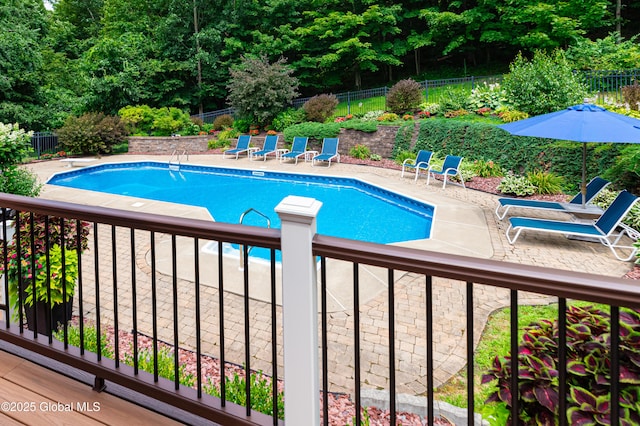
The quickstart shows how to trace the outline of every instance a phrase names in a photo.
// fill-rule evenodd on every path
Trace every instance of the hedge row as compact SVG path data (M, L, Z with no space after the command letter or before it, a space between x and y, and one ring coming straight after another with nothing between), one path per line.
M431 119L422 121L414 151L422 149L433 151L441 157L450 154L463 156L468 160L492 160L501 166L503 170L521 174L538 169L553 172L566 178L567 189L576 189L581 181L582 150L583 146L579 143L540 138L514 136L492 124L482 123L472 123L459 121ZM611 167L624 144L592 144L587 144L587 180ZM396 144L405 144L405 137L396 138Z

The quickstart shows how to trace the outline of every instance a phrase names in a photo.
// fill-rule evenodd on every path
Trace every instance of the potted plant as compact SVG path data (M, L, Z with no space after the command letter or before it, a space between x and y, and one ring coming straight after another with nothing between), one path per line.
M15 318L19 318L21 308L25 315L29 329L47 335L71 318L73 300L78 272L78 253L84 251L88 245L89 224L81 221L79 230L77 221L22 213L16 217L20 232L15 232L6 249L6 272L4 261L0 266L0 270L6 273L9 286L9 298Z

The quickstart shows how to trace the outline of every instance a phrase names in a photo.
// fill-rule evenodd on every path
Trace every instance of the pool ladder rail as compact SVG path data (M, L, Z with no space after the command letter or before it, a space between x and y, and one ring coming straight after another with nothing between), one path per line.
M249 208L240 215L239 224L243 224L243 222L247 214L254 213L260 216L266 220L267 228L271 228L271 221L269 217L263 213L253 208ZM239 250L240 270L244 270L244 246L239 244ZM248 256L253 246L249 246L247 249L247 256Z
M169 170L172 171L179 171L183 157L186 156L187 162L189 158L189 154L188 151L184 150L181 152L176 149L174 149L172 153L171 157L169 161ZM174 160L175 157L175 162Z

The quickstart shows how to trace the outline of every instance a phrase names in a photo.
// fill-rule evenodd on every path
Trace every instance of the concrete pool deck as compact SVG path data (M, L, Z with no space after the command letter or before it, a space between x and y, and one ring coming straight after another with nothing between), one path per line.
M494 212L498 200L495 195L451 185L443 189L440 181L427 186L424 178L415 183L412 176L401 178L400 171L337 163L329 167L311 167L311 163L281 164L273 159L257 162L246 159L222 159L221 155L192 155L185 163L260 170L269 170L352 177L437 206L431 239L401 243L416 248L529 265L533 265L619 277L631 269L633 263L617 261L607 248L600 244L568 240L560 235L525 235L512 247L503 235L508 224L497 219ZM399 392L417 395L425 393L426 344L424 312L425 306L424 277L405 274L396 278L396 329L398 341L397 385ZM445 382L465 365L466 341L465 284L440 279L434 281L434 353L436 386ZM384 346L387 338L386 295L372 284L366 300L361 294L361 349L363 381L373 388L389 386L385 373L388 368L388 355ZM350 285L335 287L328 326L329 346L330 391L353 392L353 321ZM41 197L51 199L130 210L212 220L204 209L180 205L45 185ZM270 331L265 319L270 317L268 298L252 288L249 293L255 300L252 304L252 367L268 372L270 363ZM509 304L509 291L478 285L474 291L475 320L473 333L477 342L490 313ZM244 324L242 299L231 294L224 300L230 307L225 309L225 323L231 330L226 336L228 356L237 351L240 364L243 359L243 330ZM53 173L69 171L68 163L53 160L28 165L45 183ZM137 161L169 161L169 156L120 155L97 159L89 164ZM167 311L165 340L172 341L170 324L171 294L168 290L164 303L158 308L161 315ZM194 333L187 320L181 323L181 344L193 347ZM148 248L141 248L136 254L138 269L149 274ZM520 303L548 303L554 300L546 296L522 294L519 299ZM126 324L127 292L118 290L118 300L122 322ZM205 334L203 351L217 354L216 336ZM101 269L110 275L112 261L109 253L104 253L99 260ZM181 312L191 308L190 286L185 285L184 300L179 301ZM178 271L182 282L189 284L190 271ZM550 213L546 217L568 218L562 213ZM123 259L124 277L131 260ZM370 278L375 283L379 278L375 271ZM172 275L166 264L163 275ZM167 248L158 248L159 256L166 252ZM211 297L215 297L215 288L210 287ZM84 307L91 314L90 303ZM113 302L105 298L105 306ZM190 256L180 249L181 256ZM339 267L335 266L331 270L332 275ZM104 308L101 315L109 315ZM208 315L215 316L213 308Z
M281 164L275 160L255 162L245 159L222 159L220 155L195 155L183 163L265 171L277 171L354 178L435 206L435 212L431 238L401 242L396 245L483 258L489 258L494 254L482 209L469 203L448 198L445 194L432 193L425 197L423 179L415 184L412 177L399 178L399 173L388 174L389 170L358 167L355 171L347 170L356 166L339 165L329 168L320 166L312 167L310 162L294 164ZM134 211L165 214L173 216L212 220L208 211L203 208L125 196L121 196L46 184L41 196L46 198ZM335 278L328 283L329 300L328 310L334 312L353 306L352 291L346 291L341 282L348 281L352 273L350 265L345 262L330 260L329 269ZM361 300L366 302L387 288L385 270L362 265L363 273L361 277L362 283ZM79 166L94 166L98 164L141 161L169 161L170 156L128 156L107 157L91 162L75 162ZM169 238L160 238L158 245L157 271L171 276L171 242ZM201 274L203 285L216 285L217 267L214 254L204 249ZM44 183L55 173L68 172L70 163L52 160L33 166ZM232 275L224 290L243 295L243 284L241 270L226 267ZM252 282L258 281L256 277L269 275L268 265L253 260L250 270ZM255 286L250 289L251 297L263 301L270 300L270 288L263 286ZM192 257L192 249L180 246L188 242L179 240L178 256ZM179 268L178 275L183 279L193 281L194 270ZM226 257L225 262L230 266L239 261ZM276 303L281 304L281 295L278 287ZM186 261L179 264L190 265L193 261ZM280 281L280 267L276 279ZM276 212L263 212L273 216ZM396 179L390 179L394 174Z

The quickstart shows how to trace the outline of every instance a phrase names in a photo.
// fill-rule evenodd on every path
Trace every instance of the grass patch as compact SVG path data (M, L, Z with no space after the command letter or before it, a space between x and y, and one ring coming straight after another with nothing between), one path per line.
M490 315L475 353L474 362L474 403L477 408L484 406L486 400L493 390L493 383L481 385L481 377L489 368L496 355L504 356L510 353L510 308L503 308ZM434 398L462 408L467 408L467 381L466 368L455 375L434 392ZM542 319L556 320L558 316L558 305L518 306L518 343L522 339L524 328ZM596 305L592 303L582 301L580 302L571 302L570 305L577 306L595 306L604 311L609 312L609 307L605 305Z

